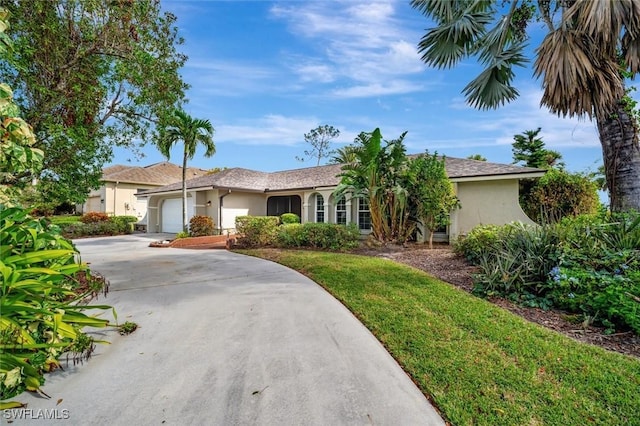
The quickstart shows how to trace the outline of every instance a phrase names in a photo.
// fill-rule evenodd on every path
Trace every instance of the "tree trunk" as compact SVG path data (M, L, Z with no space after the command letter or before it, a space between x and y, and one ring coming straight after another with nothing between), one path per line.
M183 159L182 178L182 214L183 232L188 232L187 213L187 198L186 183L187 161L187 153L185 148Z
M634 118L627 113L622 104L618 104L615 111L606 119L598 120L598 129L603 153L603 157L611 211L622 212L634 209L640 211L640 151L638 126Z

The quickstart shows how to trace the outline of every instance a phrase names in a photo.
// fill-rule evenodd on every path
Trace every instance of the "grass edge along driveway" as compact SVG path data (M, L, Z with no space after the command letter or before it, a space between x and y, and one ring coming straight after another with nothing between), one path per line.
M577 342L532 323L413 268L385 259L354 255L307 251L244 250L239 252L275 261L302 273L321 285L356 315L360 320L382 343L449 422L456 425L583 425L589 424L616 425L640 425L640 360Z

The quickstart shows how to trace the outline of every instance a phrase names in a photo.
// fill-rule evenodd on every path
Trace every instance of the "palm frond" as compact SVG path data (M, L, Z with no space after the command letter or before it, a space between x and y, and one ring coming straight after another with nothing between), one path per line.
M439 68L450 68L456 65L463 57L467 56L472 52L474 44L484 34L486 25L490 23L492 18L492 13L488 11L479 11L477 12L461 13L452 20L428 31L422 38L418 44L418 52L422 54L421 58L427 65Z
M632 74L636 74L640 72L640 36L632 37L629 32L626 32L622 39L622 49L625 63L628 69Z
M410 3L411 7L417 10L426 16L433 19L439 23L453 20L460 10L468 10L472 12L483 11L488 9L492 6L492 2L488 0L476 0L472 1L466 0L450 0L446 1L440 0L412 0Z
M589 36L577 30L561 28L548 34L537 50L537 57L534 67L534 75L538 77L542 76L544 92L541 103L549 108L552 113L564 116L587 116L606 117L616 101L624 95L623 83L615 57L599 56L602 52L593 48L595 42Z
M607 49L609 54L615 54L615 49L623 27L631 18L630 13L633 9L633 2L637 3L637 0L607 0L603 1L580 1L576 2L568 9L567 14L569 19L575 17L576 23L576 28L592 37L599 49Z
M481 74L469 83L463 90L463 92L469 104L478 109L492 109L500 106L517 98L520 94L512 84L515 75L512 68L515 65L522 65L526 60L519 50L515 47L502 52L497 56L490 59L493 62Z

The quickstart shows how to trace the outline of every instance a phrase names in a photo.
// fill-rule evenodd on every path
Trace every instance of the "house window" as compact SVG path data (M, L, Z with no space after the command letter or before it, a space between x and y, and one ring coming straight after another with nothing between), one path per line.
M325 215L324 206L324 199L322 195L320 194L316 194L316 223L320 223L324 222Z
M371 217L369 208L368 199L364 198L359 198L358 205L358 225L360 230L371 230Z
M342 225L346 225L347 221L346 199L343 196L336 204L336 223Z

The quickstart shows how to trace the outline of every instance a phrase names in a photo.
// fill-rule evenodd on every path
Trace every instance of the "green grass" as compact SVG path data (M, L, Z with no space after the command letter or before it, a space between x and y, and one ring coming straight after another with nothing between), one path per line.
M323 252L250 250L242 253L271 259L303 273L321 285L348 307L378 338L429 398L434 402L446 420L456 425L640 425L640 360L577 342L524 320L490 303L472 296L423 272L385 259Z
M81 216L77 215L62 215L58 216L52 216L47 219L50 219L53 224L58 224L79 223L80 221Z

